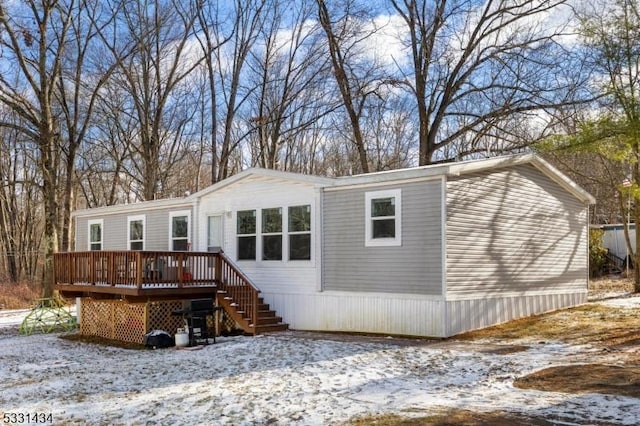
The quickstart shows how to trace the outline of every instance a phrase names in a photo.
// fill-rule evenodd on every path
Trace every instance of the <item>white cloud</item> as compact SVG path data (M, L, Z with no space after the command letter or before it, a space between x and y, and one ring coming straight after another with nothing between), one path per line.
M378 15L373 21L366 23L363 29L365 33L370 31L372 35L364 41L366 45L366 54L377 63L381 65L392 65L397 64L401 66L408 64L410 62L411 54L410 50L405 41L407 37L407 24L399 14L394 15Z

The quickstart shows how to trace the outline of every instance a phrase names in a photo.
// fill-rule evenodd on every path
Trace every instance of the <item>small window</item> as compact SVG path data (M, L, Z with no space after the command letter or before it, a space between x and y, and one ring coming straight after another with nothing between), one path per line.
M128 244L130 250L144 250L144 236L145 216L133 216L128 218Z
M365 241L365 246L397 246L401 245L401 190L394 190L370 192L365 194L365 210L366 218Z
M237 224L238 246L238 260L256 260L256 210L237 211Z
M174 212L170 213L170 246L172 251L185 251L189 250L189 233L190 211L183 211L181 212Z
M293 206L288 208L288 226L289 248L289 260L311 260L311 208L308 204L301 206Z
M94 251L98 251L102 250L103 234L103 219L97 220L91 220L88 222L89 232L89 250Z
M262 210L262 260L282 260L282 208L270 208Z

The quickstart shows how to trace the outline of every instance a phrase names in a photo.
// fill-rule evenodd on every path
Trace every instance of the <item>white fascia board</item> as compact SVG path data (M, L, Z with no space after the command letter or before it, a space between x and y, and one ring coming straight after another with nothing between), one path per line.
M596 200L593 196L578 185L552 165L542 158L536 155L531 163L544 173L550 178L555 181L569 192L574 194L579 199L591 205L596 204Z
M335 189L363 185L390 183L443 176L457 177L472 173L527 164L531 164L583 202L591 204L595 204L595 198L546 161L534 153L527 153L502 156L493 158L423 166L411 168L371 173L337 178L331 188Z
M310 184L319 187L329 186L333 184L336 179L290 172L285 172L276 170L259 168L250 168L190 195L187 199L194 200L248 178L253 176L262 177L267 177L298 182Z
M487 170L507 167L511 167L526 164L531 164L570 193L583 202L590 204L595 204L595 198L561 172L538 155L533 153L500 157L484 160L450 164L448 176L460 176L469 173L479 172Z
M450 176L459 176L465 174L479 172L493 169L509 167L525 164L532 163L535 157L536 156L530 153L528 154L518 154L496 157L487 159L466 161L448 164L448 171L445 173Z
M402 169L385 171L337 178L334 187L381 183L443 176L448 175L453 176L501 167L505 167L532 162L532 154L525 154L523 155L514 155L478 160L470 160L453 163L445 163Z
M87 217L100 216L123 213L131 213L142 212L152 210L171 208L191 208L194 203L186 198L172 198L170 199L165 199L139 202L135 203L92 208L77 210L71 213L71 217Z

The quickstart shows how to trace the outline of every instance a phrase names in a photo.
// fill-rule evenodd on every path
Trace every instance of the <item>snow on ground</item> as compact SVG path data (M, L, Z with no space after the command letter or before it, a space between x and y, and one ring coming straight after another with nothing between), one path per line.
M28 311L0 311L0 413L52 413L53 424L216 424L227 425L286 424L313 425L338 424L358 415L384 413L418 416L453 407L479 411L499 410L562 419L570 424L600 423L635 424L640 416L640 406L635 398L595 394L580 395L517 389L511 385L515 378L546 367L570 363L587 362L596 351L600 357L601 349L548 342L516 342L531 345L527 351L498 355L482 349L497 344L507 345L515 342L444 342L401 344L395 339L354 338L337 341L328 336L289 332L265 336L219 338L217 343L198 350L172 349L137 351L63 340L57 334L17 336L17 325ZM640 297L620 299L625 307L639 307Z
M606 306L617 308L628 309L636 309L640 308L640 297L627 297L623 298L618 298L605 300L600 303Z

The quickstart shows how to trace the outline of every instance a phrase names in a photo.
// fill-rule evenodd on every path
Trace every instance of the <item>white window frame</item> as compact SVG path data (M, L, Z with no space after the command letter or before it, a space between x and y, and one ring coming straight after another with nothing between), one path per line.
M100 249L96 251L102 251L104 246L104 219L94 219L92 220L88 220L88 224L87 228L88 232L88 250L92 252L92 244L98 244L98 242L91 242L91 229L92 225L100 225L100 242L99 240Z
M251 209L240 209L235 211L234 214L235 241L236 249L236 260L240 262L255 262L259 261L260 257L261 249L260 233L259 233L261 225L261 209L257 208ZM255 219L255 232L251 234L238 234L238 213L246 211L253 211ZM253 259L239 259L240 251L240 245L239 241L241 237L251 237L255 238L255 251Z
M402 210L401 189L394 189L390 190L365 192L365 247L398 246L402 246L402 223L401 225ZM372 218L371 204L373 200L382 198L394 198L395 214L393 217L389 216L385 219L393 218L395 221L395 238L373 238L373 221L377 219Z
M131 247L131 222L142 221L143 230L142 243L142 249L140 250L145 250L146 240L146 233L147 229L146 224L146 215L136 215L134 216L127 216L127 250L132 250ZM134 240L136 242L140 240Z
M287 208L278 206L279 207L271 207L263 208L259 209L260 215L260 230L256 229L260 239L260 261L267 262L281 262L286 259L284 251L285 225L284 221L285 219L285 215L284 210ZM264 246L264 237L268 237L271 236L280 236L281 242L281 248L280 259L265 259ZM263 225L264 227L264 214L265 210L280 210L280 232L264 232Z
M191 210L183 210L181 211L174 211L169 213L169 233L168 237L169 241L168 246L170 251L174 251L173 246L174 237L173 236L173 218L186 216L187 220L187 251L189 251L191 239ZM177 239L184 239L182 238L174 238Z
M292 262L310 262L313 258L313 229L314 225L313 218L313 210L311 204L301 204L291 205L286 207L286 227L287 231L286 238L286 257L287 261ZM289 227L289 221L290 209L298 207L308 207L309 209L310 221L309 225L311 230L308 231L291 231ZM310 246L309 259L291 259L290 245L290 237L294 235L309 235L310 241ZM283 243L283 252L285 249Z

